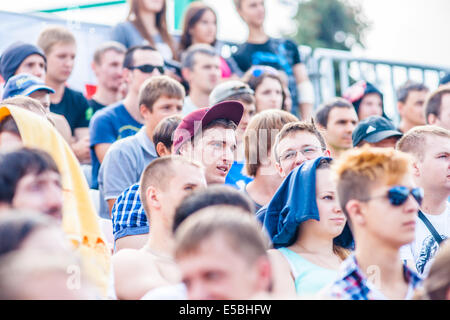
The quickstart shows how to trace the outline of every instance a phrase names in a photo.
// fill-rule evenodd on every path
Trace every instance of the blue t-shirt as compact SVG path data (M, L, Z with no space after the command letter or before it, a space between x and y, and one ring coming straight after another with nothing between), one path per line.
M92 118L89 125L90 142L92 165L92 183L91 188L98 189L98 174L100 166L100 163L94 151L94 146L98 144L105 143L111 144L120 139L130 136L132 136L138 132L142 126L142 124L138 122L130 115L121 101L117 103L97 111Z
M246 186L245 185L254 180L250 177L242 173L244 166L244 162L240 162L234 161L234 162L229 171L226 177L225 184L229 185L237 189L242 189Z

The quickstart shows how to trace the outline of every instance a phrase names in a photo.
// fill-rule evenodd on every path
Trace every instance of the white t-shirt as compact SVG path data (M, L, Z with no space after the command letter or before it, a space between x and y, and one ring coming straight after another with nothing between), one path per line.
M410 260L414 261L416 267L416 271L424 277L426 277L428 273L435 255L439 248L438 244L429 230L421 219L417 217L417 221L415 233L415 240L411 243L402 247L400 250L401 258L404 260ZM450 237L450 204L448 201L446 208L442 214L436 215L424 214L436 230L444 240Z
M191 96L187 96L184 101L182 112L183 116L185 116L191 112L196 110L199 109L192 101L190 97Z

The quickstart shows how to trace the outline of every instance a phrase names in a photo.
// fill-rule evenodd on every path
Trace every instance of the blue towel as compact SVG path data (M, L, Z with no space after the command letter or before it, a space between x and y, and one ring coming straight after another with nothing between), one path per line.
M274 248L286 247L294 243L297 237L298 226L303 222L310 219L320 220L319 213L317 206L315 190L316 190L316 169L322 159L332 160L326 157L319 157L317 159L306 161L292 171L284 180L268 205L263 224L270 236L273 244ZM335 237L335 244L347 248L352 246L353 238L347 223L341 236Z

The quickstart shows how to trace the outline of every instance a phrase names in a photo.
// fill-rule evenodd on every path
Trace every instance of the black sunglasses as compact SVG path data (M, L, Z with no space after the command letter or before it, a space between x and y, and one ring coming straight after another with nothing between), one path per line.
M422 202L424 194L422 188L411 188L411 189L405 186L395 186L388 190L387 197L392 205L397 206L399 206L406 202L406 201L407 200L410 193L420 206ZM378 197L373 197L369 199L366 200L369 200ZM385 196L381 196L379 197L383 197Z
M164 67L162 66L156 66L148 64L143 64L145 65L136 66L132 66L127 69L131 69L130 70L138 69L142 72L147 73L152 73L154 69L157 69L162 75L164 72Z

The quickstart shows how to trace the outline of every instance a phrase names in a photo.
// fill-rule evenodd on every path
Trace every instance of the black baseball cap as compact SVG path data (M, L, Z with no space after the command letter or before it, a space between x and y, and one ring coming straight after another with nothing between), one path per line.
M379 116L371 116L359 122L352 134L353 146L354 147L358 146L363 140L370 143L376 143L381 141L387 138L394 137L400 138L403 134L395 128L394 124L389 120L383 117Z

